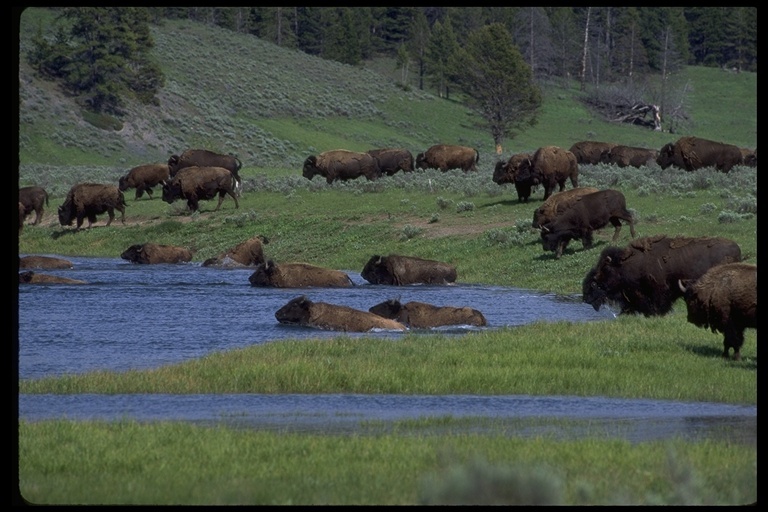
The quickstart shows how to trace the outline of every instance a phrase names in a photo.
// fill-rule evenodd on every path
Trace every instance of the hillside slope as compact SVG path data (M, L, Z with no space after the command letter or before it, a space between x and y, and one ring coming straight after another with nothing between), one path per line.
M101 129L84 120L76 104L52 83L37 78L23 57L38 26L49 26L53 15L45 9L29 9L21 15L19 78L19 155L21 164L130 166L148 162L159 162L189 147L201 147L238 155L246 168L299 169L307 155L335 148L366 150L373 147L402 146L416 153L437 142L464 144L477 147L486 163L497 158L490 135L477 127L470 112L458 102L440 99L425 91L401 89L387 76L369 69L332 62L264 42L254 37L185 20L169 21L152 28L155 55L166 76L166 84L159 96L159 106L130 104L116 129ZM683 134L658 133L642 128L607 123L593 116L578 100L579 90L547 89L539 123L506 143L503 156L551 144L567 147L578 140L593 139L657 148ZM756 74L729 74L716 69L690 70L696 81L693 91L715 83L712 77L720 72L730 94L691 94L692 127L697 135L755 148L756 144L756 91L753 105L730 105L731 97L740 99L756 90ZM717 103L717 108L695 105L699 99ZM755 112L724 119L722 112Z

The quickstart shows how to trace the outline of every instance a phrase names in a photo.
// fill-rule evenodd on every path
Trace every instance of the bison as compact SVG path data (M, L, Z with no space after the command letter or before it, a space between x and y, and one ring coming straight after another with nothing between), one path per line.
M583 196L600 190L593 187L580 187L556 193L552 195L538 208L534 212L532 224L532 228L538 229L543 225L552 222L556 216L560 214L577 201Z
M214 257L208 259L203 262L201 266L223 266L234 267L245 266L247 267L259 265L265 262L263 245L270 243L268 238L262 235L261 234L244 241Z
M531 176L533 184L541 184L544 189L544 195L543 199L547 200L554 191L557 185L561 193L565 188L565 183L569 178L573 188L578 188L578 176L579 170L575 155L569 151L555 146L545 146L538 149L534 154L531 160L530 165Z
M734 145L709 140L691 136L679 138L675 143L669 143L663 146L659 152L657 159L658 165L663 169L674 166L690 172L704 167L713 167L720 171L727 173L734 166L742 163L742 154L740 148Z
M125 201L123 193L117 186L94 183L81 183L72 187L68 193L64 202L58 209L59 222L62 226L71 225L73 221L77 220L76 229L80 230L84 219L88 217L88 229L96 222L96 215L107 212L109 217L106 226L110 225L114 218L114 210L121 211L121 222L125 225Z
M507 162L499 161L496 163L492 180L496 183L500 185L511 183L515 184L519 202L527 202L530 196L531 190L534 184L531 177L530 168L532 154L528 153L519 153L511 156Z
M398 286L419 283L430 284L447 284L455 282L457 275L455 266L442 262L414 257L391 254L387 256L373 255L362 269L361 276L371 284L392 285Z
M754 150L747 148L740 148L742 155L742 164L749 167L757 167L757 151L755 148Z
M316 287L345 287L354 286L351 278L343 271L322 267L300 262L275 264L271 259L265 263L258 265L249 278L250 285L258 287L293 288Z
M597 312L603 304L610 303L617 305L621 314L642 314L647 317L665 315L671 310L674 302L683 295L677 281L681 279L697 279L713 266L725 263L741 262L741 250L737 243L725 238L715 237L692 237L657 235L636 239L623 248L611 246L604 249L600 255L595 266L587 272L582 284L583 301L593 306Z
M551 221L540 226L542 244L544 251L554 251L556 259L561 257L565 248L572 239L580 239L585 249L591 248L593 240L593 231L604 227L610 222L615 228L612 241L617 241L622 226L621 219L629 224L632 238L636 236L632 213L627 210L625 198L620 191L609 189L588 194L583 196Z
M25 213L25 209L24 205L20 202L18 202L18 224L19 234L21 234L23 230Z
M706 329L710 328L713 333L722 332L724 337L722 358L728 358L730 349L733 348L733 360L741 360L740 350L744 341L744 332L746 328L756 328L757 288L757 265L742 263L728 263L712 267L697 280L685 279L678 280L678 284L687 307L687 322Z
M25 271L19 273L19 283L22 284L86 284L85 281L70 278L38 273L33 271Z
M317 174L325 178L328 184L338 180L345 181L363 177L370 181L378 179L382 174L376 159L368 153L355 152L348 150L339 149L324 152L318 155L311 155L304 161L302 176L310 180Z
M186 199L188 207L193 213L199 209L199 200L208 200L214 198L218 193L219 199L214 211L218 211L226 195L233 198L236 208L240 208L235 189L235 176L228 170L221 167L198 167L194 166L182 169L176 175L163 185L162 194L162 200L170 204L179 199Z
M149 264L172 263L187 262L191 261L193 255L191 251L184 247L151 243L134 244L121 253L121 258L136 264Z
M118 183L118 187L120 191L124 192L131 188L135 188L135 200L141 199L145 191L151 201L154 186L163 185L170 177L169 165L165 164L146 164L132 168L125 175L120 177Z
M21 257L19 257L19 268L59 269L72 269L73 265L71 261L61 258L48 256L32 255Z
M455 145L438 144L430 147L424 152L418 154L416 158L416 166L421 169L438 169L445 172L451 169L461 169L465 172L472 171L477 171L476 165L479 161L479 152L475 149L470 147Z
M394 175L397 171L410 172L414 171L414 158L411 152L405 149L399 148L385 148L383 149L373 149L366 152L377 161L379 167L380 173L390 176Z
M601 162L601 156L603 152L612 148L618 144L613 143L592 141L582 141L573 144L569 150L576 158L578 164L597 164Z
M649 162L656 162L658 155L658 151L654 149L648 149L644 148L620 145L615 146L606 150L601 154L600 161L602 163L615 165L621 168L629 167L629 166L637 168L647 166Z
M174 177L180 170L189 167L221 167L230 171L235 179L234 191L238 196L242 185L241 178L238 173L242 166L241 162L236 156L220 154L209 150L201 149L188 149L180 155L172 155L168 161L168 165L170 177Z
M283 324L291 324L330 330L336 330L354 332L365 332L377 329L405 331L407 327L402 323L376 315L367 311L358 310L347 306L337 305L321 302L313 302L303 295L293 299L279 309L275 314L276 319Z
M49 197L47 192L44 188L37 186L27 186L18 189L18 200L23 206L23 213L20 207L20 229L27 215L34 211L35 215L34 225L38 225L42 218L44 211L44 206L48 206L49 202Z
M375 305L368 309L371 313L400 322L411 328L421 328L425 329L442 326L453 325L487 326L487 322L483 314L478 310L468 307L438 306L426 303L413 301L402 304L398 299L391 299Z

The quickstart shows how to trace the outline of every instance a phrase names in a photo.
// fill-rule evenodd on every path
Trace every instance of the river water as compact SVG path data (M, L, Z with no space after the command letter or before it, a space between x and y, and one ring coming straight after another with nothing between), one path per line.
M273 313L295 296L363 309L390 298L428 302L437 305L469 306L481 311L489 322L487 327L458 326L439 330L456 335L479 329L493 329L539 321L589 321L613 319L613 313L604 307L598 313L578 296L566 297L506 287L467 284L395 287L369 285L356 270L347 271L356 286L349 288L282 289L251 287L248 279L253 269L202 267L199 263L136 265L120 259L68 257L75 269L40 271L86 281L84 285L20 285L18 296L18 373L20 380L101 370L119 371L153 368L231 349L283 340L338 336L338 332L278 324ZM373 425L388 429L394 421L426 417L482 418L478 425L499 425L516 435L550 434L559 436L614 435L639 441L674 436L726 438L756 443L756 407L592 397L365 395L26 395L19 395L19 419L35 420L51 418L94 419L181 420L283 430L343 432ZM402 332L375 332L348 336L375 336L398 340Z

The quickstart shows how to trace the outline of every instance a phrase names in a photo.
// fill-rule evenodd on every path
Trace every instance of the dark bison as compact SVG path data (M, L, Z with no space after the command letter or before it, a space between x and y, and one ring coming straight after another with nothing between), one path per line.
M229 170L221 167L186 167L178 172L175 176L163 185L162 200L170 204L179 199L185 199L190 210L197 211L199 207L199 200L206 200L213 199L218 193L219 199L214 211L218 211L226 194L233 198L236 208L240 208L235 189L235 178Z
M390 299L369 308L369 312L400 322L411 328L430 328L451 325L463 325L486 326L487 322L483 314L478 310L468 307L438 306L426 303L413 301L402 304L398 299Z
M476 165L479 161L479 152L475 149L470 147L455 145L438 144L430 147L424 152L418 154L415 161L418 168L423 169L438 169L444 172L451 169L461 169L465 172L472 171L477 171Z
M135 188L135 200L141 199L145 191L150 199L152 199L153 193L153 187L164 184L170 177L169 165L165 164L145 164L130 169L126 175L119 177L118 187L120 191L124 192L131 188Z
M208 259L203 262L201 266L222 266L233 267L246 266L246 267L255 266L264 263L265 259L263 246L269 243L268 238L262 235L261 234L244 241L214 257Z
M757 167L757 149L753 150L748 148L740 148L742 155L742 164L749 167Z
M24 221L25 213L25 209L24 205L20 202L18 202L18 224L19 232L20 234L23 230Z
M381 175L385 174L389 176L394 175L397 171L410 172L414 171L414 158L411 152L405 149L399 148L384 148L382 149L373 149L366 152L377 161Z
M740 148L734 145L689 136L680 138L674 143L669 143L662 147L658 154L657 163L663 169L673 166L691 171L707 167L715 167L717 170L728 173L732 167L742 162L742 154Z
M569 150L576 158L578 164L597 164L601 162L601 156L605 150L609 150L618 144L613 143L592 141L583 141L573 144Z
M528 153L519 153L511 156L506 162L502 161L498 161L495 166L492 180L499 185L514 183L517 192L519 202L527 202L530 196L531 190L534 185L530 169L532 154Z
M230 171L235 179L235 186L233 187L238 196L242 185L241 178L238 173L242 166L241 162L236 156L220 154L209 150L201 149L188 149L180 155L172 155L168 161L168 165L170 177L174 177L181 169L189 167L221 167Z
M543 225L552 222L556 216L562 213L583 196L589 194L599 191L599 189L592 187L580 187L552 194L539 208L534 211L532 226L536 230Z
M367 332L373 329L396 330L402 331L407 330L406 326L399 322L376 315L367 311L358 310L347 306L311 301L305 296L300 296L293 299L279 309L275 314L276 319L283 324L291 324L318 328L323 329L356 332Z
M615 165L621 168L630 167L638 168L646 166L651 162L655 163L658 157L658 151L654 149L648 149L644 148L620 145L617 145L604 151L601 156L600 161L602 163Z
M742 263L730 263L712 267L697 280L679 280L678 283L687 307L687 321L699 327L708 328L714 333L721 332L724 336L722 357L729 358L729 349L733 347L733 359L741 360L740 350L744 341L744 332L747 327L756 329L757 287L757 265Z
M683 295L677 280L697 279L713 266L725 263L741 262L741 249L736 243L728 239L717 237L690 237L657 235L636 239L623 248L611 246L604 249L600 255L595 266L587 272L582 284L583 301L592 305L598 311L603 304L610 303L617 305L621 313L639 313L648 317L665 315L671 310L674 302Z
M191 261L193 255L191 251L184 247L151 243L146 243L132 245L121 254L121 258L137 264L149 264L172 263L187 262Z
M446 284L455 282L457 275L455 266L442 262L414 257L391 254L387 256L374 255L370 258L360 275L371 284L392 285L396 286L420 283L429 284Z
M25 271L19 273L19 283L22 284L86 284L85 281L70 278L38 273L33 271Z
M73 265L71 261L57 257L34 255L30 255L19 258L19 268L55 269L72 269Z
M299 262L275 264L271 259L265 263L258 265L249 278L251 286L287 288L322 287L346 287L353 286L353 282L347 274L342 271Z
M20 229L27 215L34 211L35 215L34 225L40 224L44 211L44 207L49 205L49 197L47 192L44 188L37 186L27 186L18 189L18 200L23 206L23 213L20 208Z
M370 154L341 149L324 152L318 155L311 155L304 161L302 176L310 180L317 174L325 178L328 185L337 180L345 181L363 177L371 181L378 179L382 175L376 160Z
M64 202L58 209L59 222L62 226L71 225L73 221L77 220L76 229L80 230L84 219L88 218L88 229L95 222L97 214L108 213L108 218L106 226L110 225L114 218L116 209L121 212L121 223L125 223L124 217L126 204L123 193L114 185L109 185L93 183L81 183L72 187L68 193Z
M582 196L569 207L551 221L540 226L542 244L544 251L555 251L555 258L560 258L565 248L572 239L580 239L585 248L591 248L593 240L593 232L604 227L609 223L613 225L615 229L612 239L613 243L618 239L622 225L622 220L628 223L632 239L636 236L633 217L626 207L625 197L620 191L607 189Z

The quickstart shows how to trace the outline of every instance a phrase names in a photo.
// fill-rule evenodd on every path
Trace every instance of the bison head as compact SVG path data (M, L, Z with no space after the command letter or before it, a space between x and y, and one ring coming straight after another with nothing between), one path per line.
M74 204L68 201L58 207L58 214L60 225L65 226L71 226L75 218Z
M163 184L162 193L162 200L167 203L173 203L177 199L181 198L181 184L176 181L171 181Z
M305 324L309 321L310 313L309 309L313 302L303 295L293 299L279 309L275 314L276 319L281 323L286 324L291 324L300 325Z
M268 286L271 284L273 275L275 270L275 266L273 260L267 260L269 261L257 265L254 271L249 278L249 281L252 286Z
M319 171L317 167L317 157L314 155L308 157L305 161L303 165L303 169L302 173L303 177L310 180L317 174L319 174Z
M369 259L360 275L371 284L375 284L392 285L396 284L386 258L378 255L374 255Z
M674 143L668 143L664 145L658 153L656 160L657 164L663 169L665 169L673 164L674 158Z
M368 311L382 317L392 319L396 319L402 309L402 305L398 299L390 299L373 306Z
M621 257L622 249L617 247L607 247L600 255L597 265L588 271L582 283L583 302L588 303L597 311L605 304L609 302L618 302L622 312L629 309L629 303L623 292L623 283L621 275Z

